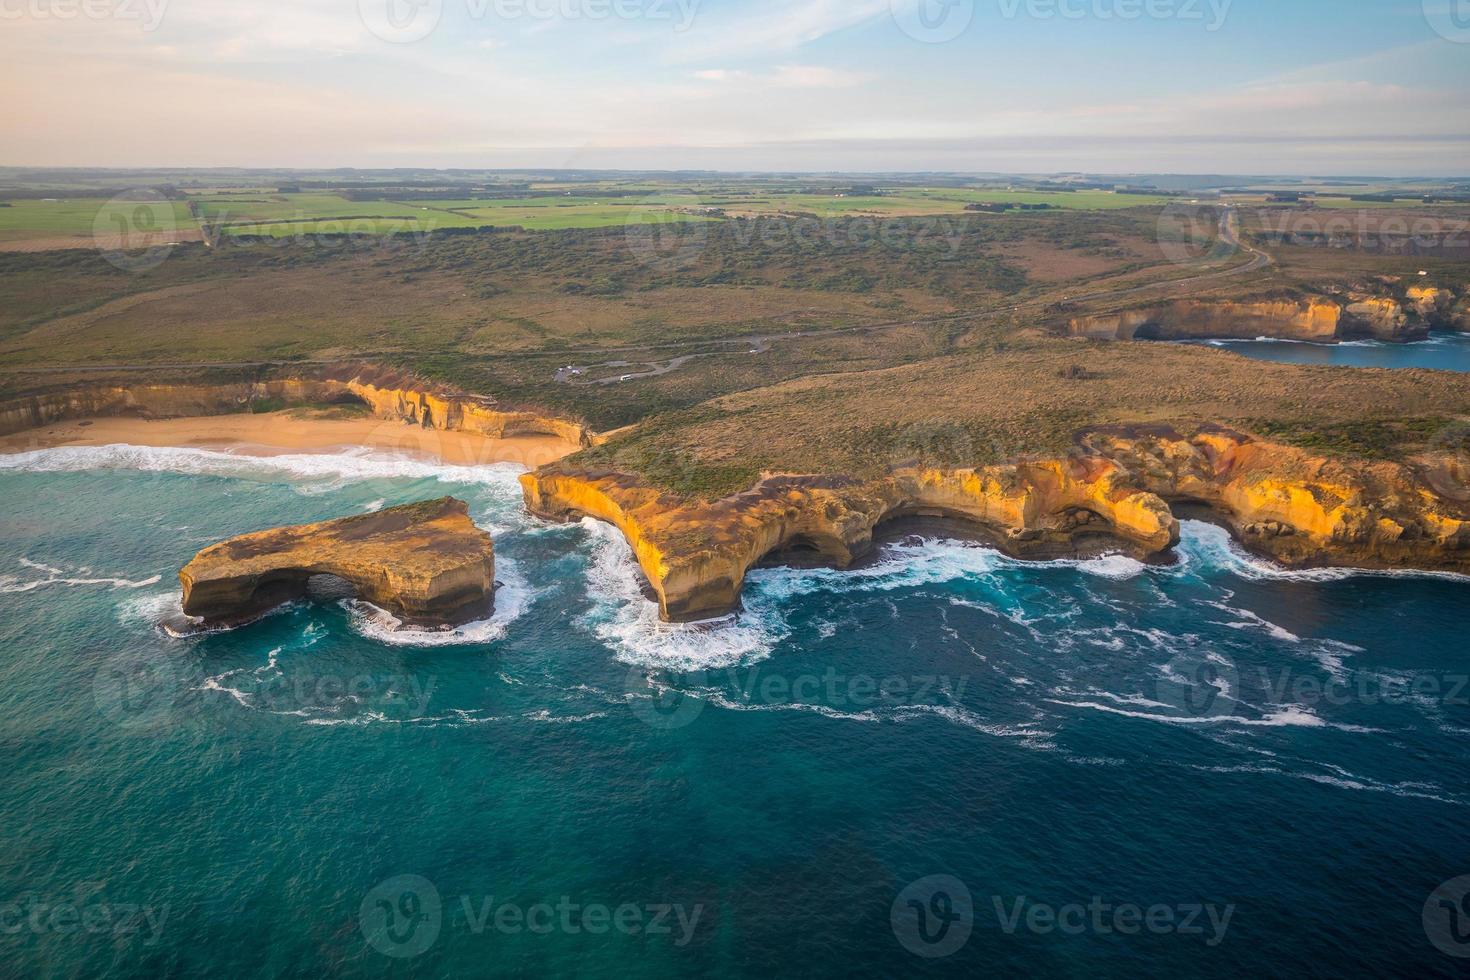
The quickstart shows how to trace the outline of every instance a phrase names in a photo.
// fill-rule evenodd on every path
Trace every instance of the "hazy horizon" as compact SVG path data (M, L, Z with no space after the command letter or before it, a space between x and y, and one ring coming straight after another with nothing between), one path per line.
M1222 183L1226 180L1249 181L1282 179L1298 181L1349 181L1442 182L1470 180L1470 170L1459 173L1413 173L1400 175L1365 172L1271 172L1093 171L1070 169L1047 171L941 170L872 170L632 167L443 167L406 165L387 167L351 165L304 167L265 165L197 165L166 163L130 166L0 163L0 171L42 171L108 173L222 173L241 172L255 174L292 173L432 173L547 174L560 173L630 175L710 175L736 177L922 178L926 177L1048 179L1071 178L1093 180L1161 177Z
M1470 172L1470 107L1462 96L1470 77L1470 35L1451 0L1410 0L1343 10L1322 0L1283 5L1257 0L836 0L737 3L732 0L303 0L288 7L249 0L6 0L0 7L0 71L17 98L0 127L0 164L29 167L462 168L888 173L931 172L1310 175L1350 173L1394 177Z

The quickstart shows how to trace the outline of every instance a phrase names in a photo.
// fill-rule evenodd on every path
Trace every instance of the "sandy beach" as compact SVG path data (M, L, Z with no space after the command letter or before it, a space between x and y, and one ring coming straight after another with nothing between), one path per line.
M431 457L453 465L476 465L510 462L532 470L578 451L578 444L552 436L520 436L498 440L471 433L438 431L402 422L370 418L341 418L328 413L288 410L283 412L158 420L107 418L62 422L0 438L0 452L11 453L63 446L129 445L210 449L265 456L295 453L331 453L360 447L382 452Z

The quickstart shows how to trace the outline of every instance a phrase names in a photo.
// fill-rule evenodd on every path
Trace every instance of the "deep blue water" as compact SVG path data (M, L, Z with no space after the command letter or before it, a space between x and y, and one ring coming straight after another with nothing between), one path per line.
M1209 345L1224 348L1254 359L1287 363L1357 367L1416 368L1470 372L1470 333L1435 333L1427 340L1409 343L1390 343L1370 340L1331 344L1269 339L1208 341Z
M1026 565L962 543L904 541L863 572L767 570L755 574L739 621L710 631L659 626L620 538L600 525L547 526L522 515L513 473L347 456L249 460L184 450L58 450L0 459L0 827L0 973L55 976L671 975L1454 976L1468 961L1449 957L1467 920L1460 890L1430 894L1470 869L1470 699L1464 579L1284 572L1236 553L1216 528L1188 524L1179 565L1147 568L1125 559ZM461 495L496 537L503 587L496 619L441 642L388 643L360 613L333 602L297 606L236 632L175 640L153 625L177 601L174 573L201 546L228 534L446 494Z

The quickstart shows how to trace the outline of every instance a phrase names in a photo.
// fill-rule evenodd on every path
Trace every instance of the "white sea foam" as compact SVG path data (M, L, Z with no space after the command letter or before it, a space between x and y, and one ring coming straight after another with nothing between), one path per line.
M876 561L853 570L777 568L752 570L748 580L754 590L777 599L820 592L887 591L967 579L986 578L1001 570L1039 570L1068 568L1107 579L1123 580L1135 577L1147 568L1142 563L1121 554L1082 560L1068 559L1040 562L1012 559L985 544L948 539L908 539L883 546Z
M517 478L524 468L510 463L469 466L458 466L397 454L358 449L334 454L286 454L274 456L256 456L196 448L150 447L119 444L93 447L66 446L0 455L0 471L51 473L117 469L197 475L251 478L283 477L308 481L335 481L333 485L376 479L433 479L452 484L476 484L519 493Z
M145 623L151 627L171 617L177 616L182 617L181 595L178 589L172 589L163 592L147 594L126 599L118 604L117 611L118 619L125 624L132 625L139 623Z
M233 686L229 682L236 678L246 678L257 685L285 675L279 664L279 657L284 648L276 647L267 653L267 663L257 668L239 668L206 678L196 690L218 692L227 694L243 707L251 707L255 704L256 693Z
M504 557L497 559L496 574L500 586L496 589L494 611L489 619L471 622L451 629L439 630L405 628L402 622L387 611L362 600L352 599L342 600L341 604L348 611L351 628L360 635L392 646L435 647L489 644L503 638L511 625L522 616L534 601L534 593L515 563Z
M1284 580L1289 581L1322 582L1338 581L1354 577L1433 579L1463 582L1470 581L1470 576L1449 572L1396 569L1375 570L1331 567L1300 569L1291 569L1247 553L1234 542L1227 530L1211 523L1198 521L1183 521L1182 526L1182 546L1185 554L1209 567L1225 570L1242 578L1255 581Z
M1064 697L1101 697L1117 704L1122 704L1137 707L1162 708L1167 709L1173 707L1172 705L1147 698L1141 695L1133 694L1122 695L1093 688L1082 691L1074 691L1065 688L1061 688L1051 693Z
M925 717L938 717L956 725L974 730L994 737L1021 740L1025 747L1042 750L1049 750L1056 747L1052 741L1055 733L1036 728L1033 723L1003 724L988 722L967 709L956 705L913 705L893 709L889 715L894 721L903 722Z
M659 669L686 670L714 669L763 660L790 631L775 609L754 605L740 616L705 624L670 624L660 621L658 606L642 594L640 573L631 550L619 531L609 525L588 518L581 521L592 542L592 558L586 575L594 606L585 624L615 651L618 661Z
M1234 607L1226 603L1206 600L1205 604L1233 616L1240 617L1237 621L1219 624L1230 628L1240 630L1260 630L1277 639L1287 643L1296 644L1301 642L1301 637L1267 620L1250 610Z
M1185 763L1186 768L1197 771L1220 774L1267 774L1308 781L1347 790L1384 793L1400 797L1421 799L1459 806L1466 806L1466 800L1443 794L1442 788L1434 784L1418 782L1387 783L1351 773L1339 767L1323 764L1332 773L1324 773L1302 770L1287 769L1279 765L1245 764L1209 766Z
M32 592L39 589L57 587L88 587L103 586L113 589L141 589L158 584L162 580L159 574L145 579L133 580L119 576L95 575L89 566L69 570L22 557L18 562L23 568L42 573L44 577L26 577L10 574L0 575L0 594L16 594Z
M1360 726L1326 721L1306 707L1298 705L1287 705L1256 718L1232 715L1193 716L1129 710L1093 701L1069 701L1058 699L1047 699L1051 703L1070 708L1091 710L1133 718L1174 725L1197 726L1231 725L1262 728L1283 727L1328 728L1345 732L1371 733L1379 730Z

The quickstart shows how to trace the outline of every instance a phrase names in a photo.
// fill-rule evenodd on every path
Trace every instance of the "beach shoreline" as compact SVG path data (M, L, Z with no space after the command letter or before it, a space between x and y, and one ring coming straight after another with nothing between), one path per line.
M16 453L53 448L116 445L217 450L255 456L342 452L358 449L432 458L447 464L467 466L513 463L531 471L579 451L579 444L556 436L534 435L494 438L475 433L437 430L402 421L365 417L344 418L336 412L292 409L273 413L154 419L115 417L64 421L0 437L0 453Z

